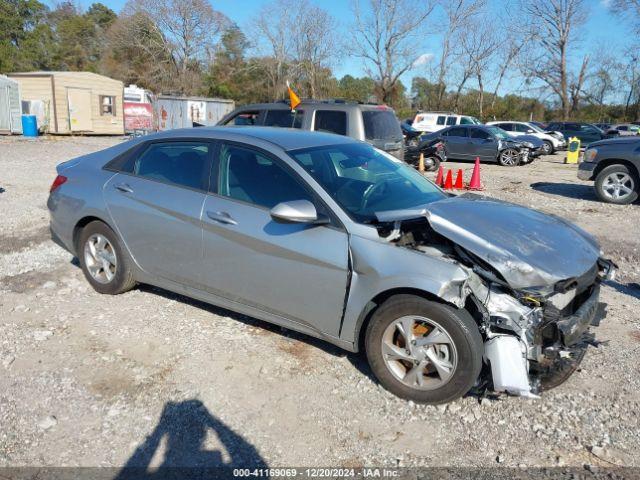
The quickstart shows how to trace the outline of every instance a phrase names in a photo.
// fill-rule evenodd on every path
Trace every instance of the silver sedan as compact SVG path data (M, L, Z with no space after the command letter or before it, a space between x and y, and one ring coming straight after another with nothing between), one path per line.
M151 284L318 337L353 352L364 349L373 372L383 386L399 396L423 403L449 402L475 388L531 397L566 380L578 366L594 336L588 330L602 318L598 305L599 281L612 275L615 267L600 256L600 248L589 234L560 219L518 206L479 196L450 197L409 166L367 144L338 135L256 127L221 127L177 130L136 139L60 164L48 201L53 239L77 257L88 282L101 294L121 294L141 283Z

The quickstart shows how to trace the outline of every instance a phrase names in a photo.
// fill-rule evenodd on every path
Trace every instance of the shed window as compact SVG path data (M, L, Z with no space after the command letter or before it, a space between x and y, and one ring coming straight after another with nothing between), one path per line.
M115 108L115 96L105 96L101 95L99 98L100 104L100 114L103 116L109 115L114 116L116 115Z

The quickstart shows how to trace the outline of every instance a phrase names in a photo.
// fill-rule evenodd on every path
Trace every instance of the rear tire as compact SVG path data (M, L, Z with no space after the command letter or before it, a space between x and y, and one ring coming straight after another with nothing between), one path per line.
M551 155L553 154L555 150L553 145L551 141L545 140L543 142L543 155Z
M366 330L365 345L369 366L382 385L393 394L416 403L437 404L449 402L462 396L470 390L478 378L482 365L483 342L476 323L466 310L458 310L448 305L435 302L413 295L397 295L387 299L374 313ZM415 345L411 342L430 339L425 345ZM409 330L409 337L403 334Z
M600 200L608 203L619 204L629 204L637 200L640 187L640 183L637 174L624 164L614 164L603 169L597 176L595 180L595 187L596 193Z
M80 264L86 279L98 293L114 295L123 293L135 287L136 283L129 265L129 258L125 254L114 231L104 223L100 221L93 221L83 228L79 237L77 252Z

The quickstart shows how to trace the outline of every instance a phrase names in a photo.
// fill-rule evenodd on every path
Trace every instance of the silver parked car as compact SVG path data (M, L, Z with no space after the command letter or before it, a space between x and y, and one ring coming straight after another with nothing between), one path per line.
M151 284L315 336L353 352L364 349L374 374L389 391L416 402L435 403L449 402L475 388L529 396L562 383L576 369L593 338L588 329L600 321L599 283L613 274L614 264L601 258L600 248L590 235L563 220L515 205L479 196L449 197L408 165L366 143L339 135L260 127L218 127L169 131L137 139L60 164L48 201L53 239L77 256L87 280L99 293L120 294L140 283Z

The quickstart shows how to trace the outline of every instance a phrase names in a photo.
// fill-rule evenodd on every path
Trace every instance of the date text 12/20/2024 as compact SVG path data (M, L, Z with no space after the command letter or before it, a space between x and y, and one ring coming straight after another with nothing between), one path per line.
M254 469L233 469L233 476L237 478L247 477L284 478L317 478L336 479L359 478L394 478L399 476L400 471L392 468L362 468L358 469L350 468L258 468Z

